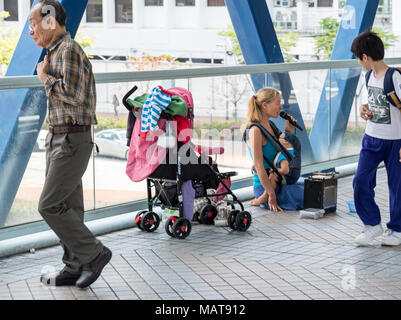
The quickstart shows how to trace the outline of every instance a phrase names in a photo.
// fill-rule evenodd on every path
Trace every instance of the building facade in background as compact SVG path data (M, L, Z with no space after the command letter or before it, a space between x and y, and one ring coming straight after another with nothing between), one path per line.
M95 41L91 51L97 59L112 60L124 60L128 57L141 57L144 53L155 56L165 54L169 55L181 62L224 64L230 65L236 63L235 59L230 58L231 44L228 40L219 36L218 32L227 28L231 21L223 0L89 0L87 8L82 20L81 30ZM313 36L322 32L318 21L325 17L340 19L346 2L345 0L266 0L278 33L286 33L290 31L300 33L297 47L291 51L298 59L307 60L314 55ZM0 10L7 10L10 14L6 24L20 29L24 26L33 0L0 0ZM399 1L381 0L375 20L375 26L380 27L397 35L401 38L401 19L393 19L392 13L398 10L391 10L393 1L396 7L400 5ZM401 55L400 45L391 49L389 56Z

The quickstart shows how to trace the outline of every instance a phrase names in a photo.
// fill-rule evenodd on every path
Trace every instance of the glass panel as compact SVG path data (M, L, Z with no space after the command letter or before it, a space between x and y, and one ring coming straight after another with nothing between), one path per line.
M115 21L118 23L131 23L133 22L132 1L133 0L115 0Z
M166 89L176 86L187 87L187 81L160 80L158 81L146 81L138 82L101 84L97 85L98 99L97 108L98 120L98 124L95 128L95 136L94 140L100 149L95 159L95 205L96 209L102 208L143 199L147 197L146 179L136 182L132 181L126 173L129 148L127 144L128 111L123 104L122 99L135 85L139 88L128 98L132 100L146 93L150 93L153 88L159 85ZM109 68L124 68L125 64L116 62L109 64ZM114 94L118 100L115 104ZM133 63L131 68L136 68Z
M176 0L176 6L195 6L195 0Z
M163 0L145 0L145 6L163 6Z
M42 218L38 211L38 205L45 179L46 163L45 141L48 131L48 126L44 124L40 131L30 159L28 163L12 206L6 221L5 226L10 226L42 220ZM93 160L91 156L87 169L82 179L83 184L84 202L84 207L85 211L94 209L94 196L93 165ZM36 131L30 134L33 135L38 133Z
M4 20L8 21L18 21L18 1L16 0L4 0L4 11L7 11L10 15L9 17Z
M330 109L328 123L330 124L331 134L329 137L330 141L330 159L332 159L359 154L363 133L364 135L365 122L360 119L358 111L359 105L366 99L365 84L364 78L361 74L361 68L333 69L329 71L330 79L329 88L325 88L328 100L330 98ZM342 131L346 126L344 135Z
M86 21L89 22L103 22L102 0L89 0L88 3L86 11Z

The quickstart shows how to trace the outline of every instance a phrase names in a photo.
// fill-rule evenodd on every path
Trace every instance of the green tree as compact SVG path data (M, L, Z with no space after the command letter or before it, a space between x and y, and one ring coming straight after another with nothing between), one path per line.
M226 37L231 41L232 48L231 49L232 51L237 57L242 58L242 52L236 35L234 29L232 25L227 25L227 29L225 30L219 31L218 34L219 36Z
M94 42L94 39L93 39L87 35L80 29L83 25L81 24L76 34L75 39L83 49L89 58L93 58L93 54L87 49L89 49L93 46Z
M319 23L322 29L322 34L315 37L316 44L315 47L315 54L322 54L329 59L331 55L333 48L339 25L339 22L335 18L327 17L322 19L321 19Z
M398 37L391 33L386 31L381 28L373 27L372 30L374 32L382 39L384 46L385 49L387 49L395 44L398 38Z
M284 61L287 62L294 62L296 61L294 57L289 53L291 49L292 48L296 46L296 43L299 37L299 34L291 31L292 32L278 34L278 40L284 57Z
M339 22L335 18L327 17L322 19L321 19L319 23L322 29L322 34L315 37L316 44L315 45L315 54L321 54L329 59L331 55L333 49L339 26ZM382 40L386 49L394 45L397 40L397 36L378 27L373 27L372 31L378 34L378 35Z
M295 47L299 36L297 32L290 32L286 34L282 33L277 35L278 39L284 58L284 62L290 62L295 61L293 57L290 53L291 48ZM228 25L226 30L219 31L218 34L220 36L226 37L230 39L232 45L231 49L236 56L241 60L243 55L236 35L234 29L232 25Z

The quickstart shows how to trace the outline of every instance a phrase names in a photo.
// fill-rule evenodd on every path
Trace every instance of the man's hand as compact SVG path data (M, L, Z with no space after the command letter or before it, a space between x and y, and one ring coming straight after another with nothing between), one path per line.
M400 160L399 160L401 163L401 147L400 149L400 153L399 151L400 155Z
M360 111L360 117L365 120L368 120L372 118L373 116L373 115L369 109L368 105L367 104L363 104L362 106L361 104Z
M47 55L46 55L43 61L38 63L37 68L37 73L40 81L43 83L45 82L49 71L50 65L49 60Z

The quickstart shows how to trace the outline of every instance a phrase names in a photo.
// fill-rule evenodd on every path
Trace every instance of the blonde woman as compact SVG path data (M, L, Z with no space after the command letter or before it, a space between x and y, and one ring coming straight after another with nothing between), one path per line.
M256 198L251 201L251 205L258 206L262 204L267 208L274 212L283 211L278 204L274 188L269 179L270 166L264 159L264 157L273 163L278 151L257 126L252 126L247 133L248 138L246 142L253 160L255 169L254 176L254 194ZM279 137L281 132L269 118L277 118L282 108L281 101L281 96L279 91L273 88L266 87L261 89L254 95L250 99L248 103L248 120L247 127L252 123L257 123L261 125L274 137ZM285 131L292 132L294 127L286 120Z

